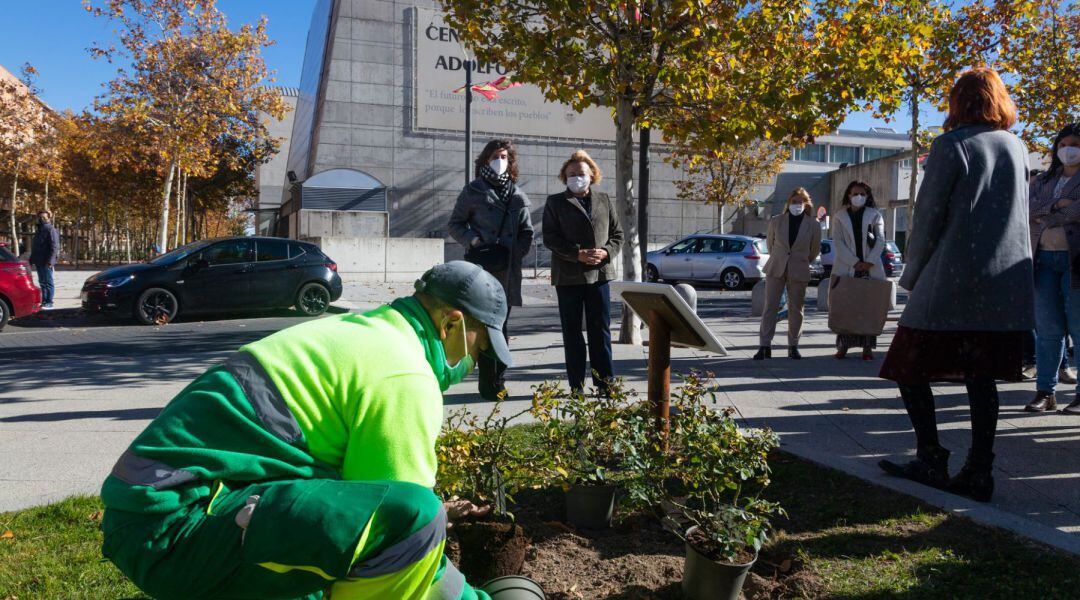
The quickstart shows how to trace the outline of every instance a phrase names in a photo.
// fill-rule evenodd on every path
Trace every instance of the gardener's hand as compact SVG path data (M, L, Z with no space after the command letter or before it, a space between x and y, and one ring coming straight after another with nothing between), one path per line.
M451 527L453 521L469 518L482 517L487 515L491 510L491 506L485 506L479 507L467 500L461 499L453 499L444 503L444 507L446 511Z

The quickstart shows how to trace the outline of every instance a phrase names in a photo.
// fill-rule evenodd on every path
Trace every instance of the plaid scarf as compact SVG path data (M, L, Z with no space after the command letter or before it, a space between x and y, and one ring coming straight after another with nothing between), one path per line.
M500 199L505 201L511 186L511 182L509 169L500 175L495 173L487 164L480 167L480 175L496 192Z

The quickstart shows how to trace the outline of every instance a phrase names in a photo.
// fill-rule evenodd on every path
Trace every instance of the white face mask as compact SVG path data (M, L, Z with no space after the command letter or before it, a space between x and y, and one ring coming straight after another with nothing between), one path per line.
M805 207L803 204L799 203L800 204L790 204L788 209L793 216L799 216L803 214Z
M508 159L501 158L497 158L490 161L489 166L497 175L501 175L507 170L509 162Z
M1069 146L1065 146L1058 149L1057 155L1064 165L1070 167L1080 164L1080 147Z
M867 197L861 194L851 195L850 199L851 205L856 208L861 208L866 205Z
M567 178L567 186L570 191L576 194L582 194L588 189L592 179L588 176L583 175L581 176L572 176Z

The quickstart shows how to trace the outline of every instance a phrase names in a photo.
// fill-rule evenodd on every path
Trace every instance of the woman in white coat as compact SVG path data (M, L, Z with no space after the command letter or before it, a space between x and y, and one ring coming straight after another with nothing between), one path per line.
M882 258L885 241L884 219L876 207L871 187L864 182L854 180L847 187L842 200L842 210L835 219L833 240L836 253L832 272L833 276L863 277L884 280L886 276ZM869 361L873 359L873 350L876 346L876 336L848 335L837 335L836 344L837 348L836 359L843 359L850 348L861 347L863 360Z

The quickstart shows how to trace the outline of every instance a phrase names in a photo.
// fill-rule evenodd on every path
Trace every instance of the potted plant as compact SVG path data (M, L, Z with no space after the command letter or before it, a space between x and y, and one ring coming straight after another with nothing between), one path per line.
M542 457L520 455L521 449L512 443L508 427L511 422L527 413L528 409L509 416L501 415L501 398L486 417L482 418L463 409L449 416L436 447L439 469L435 491L445 499L465 499L478 506L487 506L492 509L486 516L453 524L452 530L459 546L458 566L471 580L482 581L520 573L529 543L521 527L515 523L514 516L508 509L513 494L529 483L535 472L544 468L536 462Z
M624 466L625 452L629 446L630 439L627 434L627 395L620 379L609 383L607 393L579 394L566 395L558 384L545 383L535 387L532 413L537 420L544 424L550 453L547 460L550 477L566 491L567 520L576 526L588 529L601 529L610 527L613 518L618 487L611 477Z
M757 558L758 551L768 538L771 516L784 513L778 504L761 499L761 493L769 483L768 454L778 446L778 437L769 430L742 430L735 421L732 410L718 410L711 408L706 400L713 398L705 379L692 372L672 401L678 406L679 418L670 433L666 486L654 495L662 495L667 508L665 520L672 530L685 541L687 553L682 588L687 597L695 600L738 599L747 573Z

